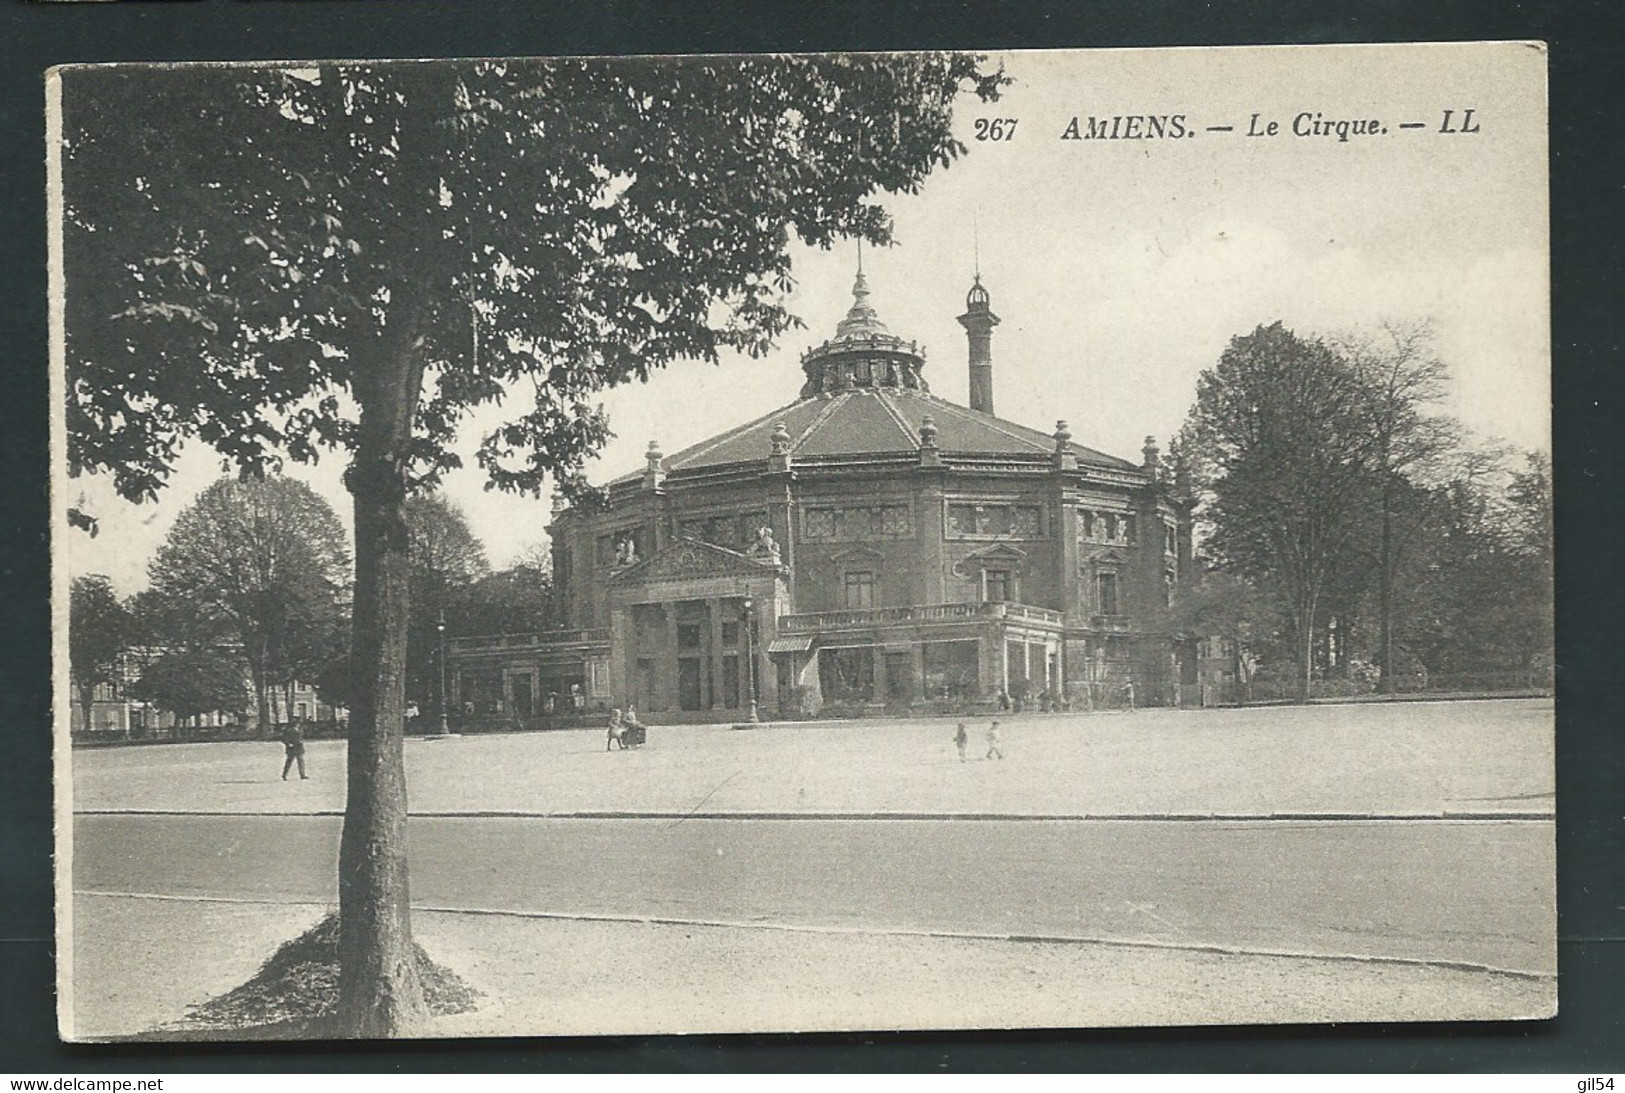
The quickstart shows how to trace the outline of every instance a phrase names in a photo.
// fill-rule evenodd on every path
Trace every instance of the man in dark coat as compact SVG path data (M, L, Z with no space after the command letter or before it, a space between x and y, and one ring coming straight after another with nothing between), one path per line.
M286 780L291 768L297 763L300 780L307 779L305 760L304 729L303 718L296 718L282 730L280 736L285 748L285 760L281 779Z

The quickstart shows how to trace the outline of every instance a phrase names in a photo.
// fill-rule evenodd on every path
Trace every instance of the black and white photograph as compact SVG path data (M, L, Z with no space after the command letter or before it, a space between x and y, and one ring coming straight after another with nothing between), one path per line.
M1547 1020L1558 1013L1547 49L1535 41L1444 44L69 65L48 74L58 1030L66 1041L239 1041Z

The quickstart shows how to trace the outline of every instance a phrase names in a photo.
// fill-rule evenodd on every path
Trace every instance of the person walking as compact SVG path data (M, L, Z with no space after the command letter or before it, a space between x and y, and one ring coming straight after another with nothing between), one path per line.
M962 763L966 761L966 750L968 742L968 732L964 722L958 722L953 741L958 751L959 759Z
M988 749L985 758L992 759L996 757L1001 760L1004 758L1001 747L1000 732L1000 722L995 720L991 722L986 735L988 743Z
M612 707L609 718L608 733L608 739L606 745L606 752L618 746L624 751L625 746L624 737L625 727L623 723L621 709Z
M282 730L280 737L285 749L285 762L282 771L282 779L286 781L291 768L297 763L300 780L308 780L306 769L303 718L297 717Z

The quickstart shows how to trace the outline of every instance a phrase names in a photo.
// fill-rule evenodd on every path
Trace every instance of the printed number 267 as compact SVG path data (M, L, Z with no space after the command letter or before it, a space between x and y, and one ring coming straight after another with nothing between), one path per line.
M1005 141L1013 139L1018 120L1014 118L977 118L975 122L975 139L979 141Z

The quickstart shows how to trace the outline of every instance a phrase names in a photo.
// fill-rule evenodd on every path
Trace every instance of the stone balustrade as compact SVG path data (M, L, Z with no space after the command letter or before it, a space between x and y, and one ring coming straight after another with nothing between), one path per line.
M451 637L447 640L451 651L462 653L528 648L541 648L579 644L607 643L610 639L610 631L606 629L594 629Z
M1062 613L1050 609L1010 602L964 602L887 607L861 610L843 610L785 615L778 619L778 633L813 633L836 630L867 629L898 624L946 622L995 618L1005 618L1059 625L1063 622Z

